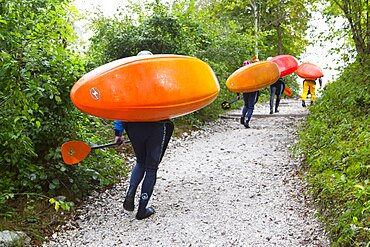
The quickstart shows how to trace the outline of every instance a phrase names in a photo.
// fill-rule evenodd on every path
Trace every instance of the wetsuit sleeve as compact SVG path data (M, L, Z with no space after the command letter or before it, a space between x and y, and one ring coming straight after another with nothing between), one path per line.
M124 132L123 121L118 120L114 120L114 124L115 136L122 136L123 132Z

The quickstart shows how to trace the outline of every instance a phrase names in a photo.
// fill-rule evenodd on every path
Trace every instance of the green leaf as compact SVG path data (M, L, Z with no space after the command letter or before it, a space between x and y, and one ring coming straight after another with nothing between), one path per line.
M362 190L364 190L364 186L360 185L361 184L357 184L353 187L358 188Z
M57 201L56 200L54 207L56 212L58 212L60 207L60 203Z

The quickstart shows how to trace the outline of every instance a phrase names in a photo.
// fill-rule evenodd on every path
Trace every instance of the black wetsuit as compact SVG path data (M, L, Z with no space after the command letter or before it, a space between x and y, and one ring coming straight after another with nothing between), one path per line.
M274 109L274 98L275 94L277 96L276 101L275 108L275 112L278 112L278 109L281 98L281 96L284 91L285 86L285 82L283 78L279 78L275 83L270 86L270 114L272 114Z
M136 164L132 171L130 179L130 184L128 192L133 198L141 181L143 181L142 186L140 200L139 202L138 215L143 214L145 211L150 198L153 192L154 184L155 186L158 167L162 159L171 137L174 129L173 123L169 120L163 120L165 121L151 122L126 122L122 123L125 130L130 140L136 156ZM115 129L116 127L118 121L115 121Z

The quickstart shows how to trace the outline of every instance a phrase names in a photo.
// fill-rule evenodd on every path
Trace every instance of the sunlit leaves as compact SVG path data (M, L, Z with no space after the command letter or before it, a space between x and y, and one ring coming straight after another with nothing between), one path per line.
M52 161L45 158L51 149L56 149L68 133L77 128L71 123L69 117L76 116L75 111L69 99L69 89L83 72L83 64L68 45L75 37L72 26L73 13L68 9L68 1L56 0L45 1L41 0L27 1L15 0L5 3L1 2L0 7L1 22L0 35L1 50L0 63L0 144L0 168L3 178L7 177L12 178L10 183L0 183L0 191L40 191L46 187L47 177L56 175L45 175L53 170L52 166L45 163ZM51 183L50 191L56 189L55 183Z
M344 29L346 32L338 32L340 36L346 35L346 38L352 42L356 52L360 57L370 54L370 36L369 13L370 9L368 0L331 0L329 4L325 1L322 1L325 7L325 12L326 16L329 20L334 19L339 16L346 20L348 24L348 28ZM352 57L355 52L352 50ZM337 34L333 39L337 38L338 36Z

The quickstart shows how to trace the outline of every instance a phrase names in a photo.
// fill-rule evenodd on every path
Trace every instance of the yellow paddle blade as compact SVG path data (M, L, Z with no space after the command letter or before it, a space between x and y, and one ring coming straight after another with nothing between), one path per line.
M225 101L221 103L221 108L225 110L232 108L231 107L229 102Z
M79 141L70 141L63 144L62 143L61 149L63 161L68 165L75 164L85 159L88 154L90 153L91 149L91 147L87 144L83 142Z

